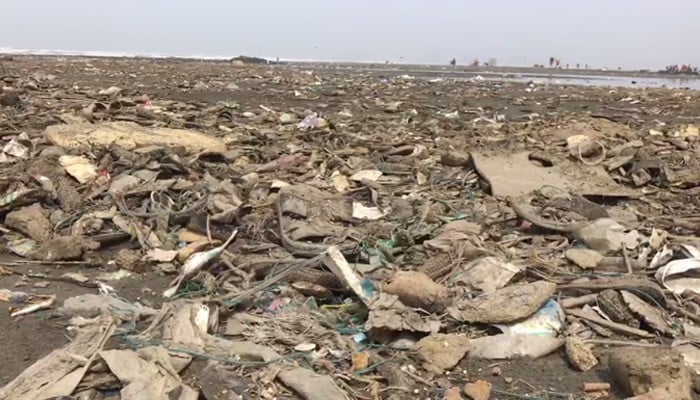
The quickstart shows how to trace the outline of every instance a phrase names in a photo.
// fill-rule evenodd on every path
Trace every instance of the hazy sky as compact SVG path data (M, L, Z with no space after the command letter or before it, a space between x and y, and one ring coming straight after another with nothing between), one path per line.
M700 63L700 0L677 0L666 3L655 0L484 0L278 0L274 1L190 0L4 0L0 30L0 47L152 53L180 55L233 56L241 54L297 59L376 61L390 60L417 63L446 63L453 57L464 64L476 57L482 60L495 56L500 64L530 65L547 62L549 56L558 56L564 62L613 67L660 67L674 63Z

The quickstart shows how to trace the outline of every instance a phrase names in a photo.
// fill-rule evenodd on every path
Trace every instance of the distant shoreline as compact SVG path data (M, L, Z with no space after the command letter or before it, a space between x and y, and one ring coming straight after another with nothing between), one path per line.
M480 75L495 78L503 78L516 77L520 75L533 78L552 79L560 77L587 77L595 80L597 76L614 77L626 77L655 78L677 80L700 80L700 75L680 73L676 74L657 71L643 70L624 70L590 69L506 66L455 66L436 64L413 64L372 62L293 60L282 59L278 62L269 58L259 58L269 61L271 66L276 64L297 67L311 67L344 72L348 70L365 71L375 73L385 72L391 75L398 73L410 74L414 73L420 76L459 78L468 78ZM157 62L193 62L228 63L236 57L212 56L176 56L152 54L143 55L127 53L107 52L88 52L57 50L41 50L37 51L0 48L0 62L4 59L15 57L28 58L56 58L93 59L120 59L151 60Z

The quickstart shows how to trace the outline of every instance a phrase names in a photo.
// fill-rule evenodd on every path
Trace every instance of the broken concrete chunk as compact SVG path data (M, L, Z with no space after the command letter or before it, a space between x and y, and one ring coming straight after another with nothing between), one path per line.
M598 360L592 352L590 348L583 343L583 341L576 337L567 337L565 347L567 356L571 364L580 371L589 371L598 365Z
M18 209L7 214L5 218L5 225L10 228L15 230L38 242L48 241L51 237L52 231L52 225L48 218L48 213L37 203L30 206Z
M656 347L646 348L642 351L637 347L626 347L613 350L609 359L610 369L614 378L627 395L642 395L655 389L664 389L671 395L670 399L679 400L692 400L691 392L692 384L691 371L684 363L682 355L674 349L665 347Z
M53 239L39 244L39 247L29 253L28 256L30 259L47 261L56 261L75 260L80 259L85 252L98 250L101 244L86 237L80 236L67 236Z
M317 374L310 370L303 368L296 368L282 371L277 375L284 385L292 389L306 400L346 400L348 399L329 376L325 376Z
M427 370L436 374L440 374L455 367L466 354L470 345L469 338L464 334L435 334L422 339L413 347L423 362L423 367Z
M430 312L437 313L442 313L449 304L451 300L449 290L445 287L436 283L426 275L424 273L412 271L398 271L388 282L384 284L383 290L387 293L396 295L402 303L410 307L421 308Z
M601 218L579 228L574 232L574 236L586 244L586 246L603 254L620 251L624 242L626 245L630 240L629 236L625 231L625 227L613 220L608 218Z
M486 323L503 323L512 322L526 318L535 313L554 293L556 289L556 284L544 281L538 281L532 283L510 286L483 295L471 300L459 301L447 310L450 315L458 321Z
M107 147L114 145L130 150L140 147L155 145L166 147L183 147L188 154L198 153L204 151L212 153L226 153L226 145L217 138L190 130L166 128L146 128L132 122L109 122L100 124L78 123L53 125L46 128L44 135L51 143L65 148L94 147Z
M603 255L594 250L579 248L571 248L573 249L568 249L565 253L566 258L573 263L579 267L583 269L589 269L596 268L603 259Z

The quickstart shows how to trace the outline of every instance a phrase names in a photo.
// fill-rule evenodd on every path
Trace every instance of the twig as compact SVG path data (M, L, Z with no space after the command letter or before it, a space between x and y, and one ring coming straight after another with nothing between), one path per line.
M210 217L208 214L206 218L206 223L207 237L210 245L213 245L213 241L211 236L210 225Z
M625 346L648 347L658 347L660 344L648 343L643 343L635 341L623 341L619 340L599 339L589 339L582 341L585 343L614 346Z
M12 266L35 265L70 265L74 266L79 265L84 265L88 266L97 264L95 262L85 261L54 261L32 260L18 260L16 261L3 261L0 265Z
M236 304L258 292L263 290L282 280L289 275L296 269L303 266L313 265L321 261L326 255L325 251L315 257L295 264L290 265L272 277L269 277L259 284L251 288L236 294L229 293L229 294L212 299L212 302L215 302L231 304Z
M413 379L429 387L435 386L433 385L435 384L421 377L406 370L402 370L403 374L404 373Z
M592 294L584 295L579 297L563 299L559 301L560 306L565 309L578 307L585 304L590 304L596 301L597 297L597 292Z
M588 315L581 310L573 309L567 309L566 313L573 316L595 323L602 326L619 332L641 337L646 338L653 338L654 336L648 332L642 330L629 327L621 324L606 320L600 317L592 315Z
M667 303L668 307L673 311L683 315L685 317L695 322L700 324L700 316L699 316L688 311L681 307L671 303Z

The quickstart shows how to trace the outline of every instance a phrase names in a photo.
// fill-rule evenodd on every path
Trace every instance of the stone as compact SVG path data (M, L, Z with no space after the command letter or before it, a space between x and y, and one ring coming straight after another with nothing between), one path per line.
M305 399L310 400L346 400L347 398L343 393L336 385L331 377L324 375L319 375L310 370L299 367L282 371L276 376L284 385L293 390Z
M423 367L428 371L440 374L455 367L468 351L470 344L469 338L463 334L435 334L437 335L428 336L422 339L416 344L414 348L423 362Z
M670 398L676 400L692 400L692 383L691 371L684 363L682 355L674 349L666 347L659 347L645 348L641 350L637 347L625 347L616 349L612 352L609 358L609 367L613 377L628 396L638 396L657 389L665 390L670 394Z
M137 272L142 272L144 269L145 263L143 262L143 258L139 250L129 249L122 249L117 252L115 257L115 261L118 266L126 270Z
M471 160L469 153L453 150L451 150L441 155L440 161L442 165L454 167L464 167L468 166Z
M384 292L398 296L401 302L409 307L420 308L435 313L443 313L450 301L450 292L446 287L438 284L425 274L421 272L409 271L399 271L393 277L383 288Z
M43 242L51 239L52 230L52 226L49 220L47 211L42 208L39 203L34 203L33 205L21 208L11 212L6 215L5 222L6 226L17 231L38 242Z
M492 384L483 380L479 380L475 382L465 384L464 388L464 392L467 396L473 400L489 400Z
M453 387L448 389L445 393L444 400L463 400L460 389L457 387Z
M579 248L571 248L573 249L568 249L565 253L566 258L570 261L575 264L579 267L583 269L589 269L596 268L603 259L604 258L601 254L594 250Z
M80 259L85 252L98 250L101 244L83 236L66 236L53 239L40 244L37 248L28 254L29 258L34 260L53 261L59 261L76 260Z
M0 106L17 106L22 102L18 92L14 90L10 90L6 91L2 91L0 94Z

